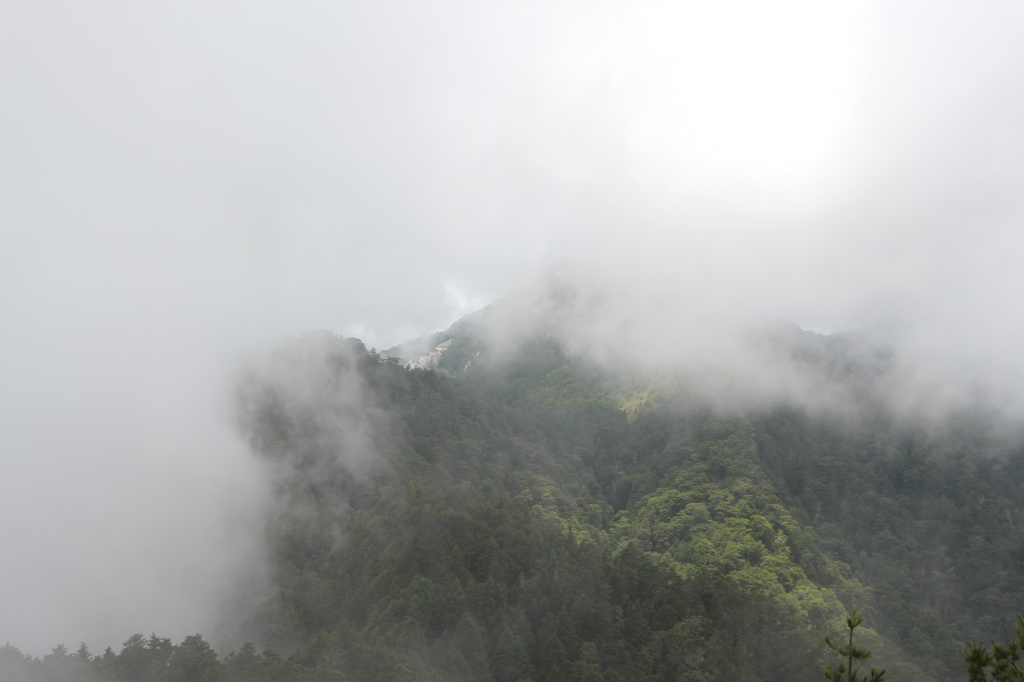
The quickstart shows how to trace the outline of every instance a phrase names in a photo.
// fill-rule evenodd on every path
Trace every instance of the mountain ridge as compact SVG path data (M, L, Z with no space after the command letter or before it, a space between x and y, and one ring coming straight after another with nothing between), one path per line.
M229 655L220 660L201 638L177 646L158 638L132 638L120 654L58 658L99 680L174 679L168 661L200 660L207 680L577 682L817 679L829 660L823 637L842 633L845 613L855 605L867 620L860 639L892 681L943 682L962 679L964 642L1006 637L1016 610L1024 610L1024 524L1013 520L1024 505L1024 450L968 414L937 431L893 412L875 399L892 376L897 358L851 334L820 336L783 321L753 336L752 366L731 374L620 358L574 330L615 328L600 311L615 308L597 291L574 292L564 275L556 275L554 295L540 285L470 315L425 340L380 352L324 331L296 339L253 367L238 388L238 426L267 470L274 498L265 522L271 593L240 615L216 641ZM0 664L19 670L54 670L59 663L25 662L12 648L0 651ZM433 368L415 365L416 351L444 344ZM759 392L759 380L791 380L790 391ZM130 661L151 661L147 678Z

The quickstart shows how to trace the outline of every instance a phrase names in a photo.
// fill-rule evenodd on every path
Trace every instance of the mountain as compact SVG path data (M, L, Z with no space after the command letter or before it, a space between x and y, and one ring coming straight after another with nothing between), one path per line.
M854 334L818 335L781 321L759 321L720 344L729 354L706 354L715 343L678 343L695 358L668 364L662 351L637 351L617 297L556 267L536 284L459 321L443 332L377 354L358 341L317 332L283 347L250 373L239 389L239 423L273 478L275 504L266 522L272 593L242 616L223 640L237 650L219 662L194 639L172 656L159 638L130 640L122 654L81 659L94 679L162 679L185 661L204 661L187 679L262 680L450 680L510 682L721 680L815 680L831 661L823 638L841 636L845 614L855 606L866 615L866 630L858 638L890 681L963 680L961 649L967 640L1005 639L1024 604L1024 451L977 414L955 414L938 426L896 413L885 398L900 374L894 353ZM133 677L124 661L167 656L161 677ZM0 664L41 671L45 662L17 662L11 646L0 654Z

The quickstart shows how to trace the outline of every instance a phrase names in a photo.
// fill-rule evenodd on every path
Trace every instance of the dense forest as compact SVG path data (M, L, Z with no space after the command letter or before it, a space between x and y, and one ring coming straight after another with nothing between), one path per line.
M504 682L818 680L832 660L824 638L842 636L846 613L855 606L866 616L858 637L889 681L966 680L965 643L1011 636L1024 596L1024 451L992 433L978 414L949 420L938 430L865 408L852 417L784 403L736 411L708 405L683 380L609 369L544 332L525 337L512 352L494 352L472 326L462 324L429 342L449 342L425 369L327 333L311 334L286 346L249 374L239 390L240 425L273 477L276 505L265 523L274 591L242 617L224 639L234 651L220 657L199 634L176 644L159 637L132 636L119 653L59 648L38 660L9 645L0 650L0 672L5 680L444 681Z

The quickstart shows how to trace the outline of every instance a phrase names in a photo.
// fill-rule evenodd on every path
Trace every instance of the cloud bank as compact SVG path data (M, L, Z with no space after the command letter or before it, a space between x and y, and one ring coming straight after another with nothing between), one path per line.
M1022 217L1021 47L1014 33L1023 11L1014 3L776 3L770 12L757 3L396 3L391 4L222 2L153 5L8 2L0 26L0 428L4 436L0 490L0 637L31 651L84 639L96 650L137 630L175 637L214 626L216 593L258 550L252 539L264 495L259 471L232 430L228 404L237 367L283 336L325 327L381 348L449 325L460 313L518 287L560 258L590 259L628 279L635 273L654 315L660 290L715 311L789 318L816 330L865 329L897 346L935 391L986 390L1017 411L1024 370L1020 357Z

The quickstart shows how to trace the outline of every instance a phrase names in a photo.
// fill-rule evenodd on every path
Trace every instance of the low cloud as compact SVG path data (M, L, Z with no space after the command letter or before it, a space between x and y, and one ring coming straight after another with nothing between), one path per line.
M116 645L135 630L179 638L215 620L204 606L253 550L252 523L267 495L261 473L232 429L231 387L238 368L290 335L325 328L381 349L446 327L475 304L521 288L548 265L564 258L599 264L619 316L592 334L649 359L736 357L715 339L735 337L735 320L788 319L820 332L854 331L893 351L914 390L951 406L980 397L1013 415L1021 414L1024 362L1020 359L1023 233L1021 95L1020 7L1012 3L857 3L836 7L793 1L766 10L757 3L556 3L358 5L304 1L285 7L228 2L62 9L8 2L0 37L0 429L5 435L0 525L5 561L0 570L0 638L37 653L60 641Z

